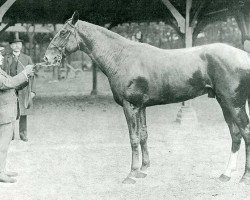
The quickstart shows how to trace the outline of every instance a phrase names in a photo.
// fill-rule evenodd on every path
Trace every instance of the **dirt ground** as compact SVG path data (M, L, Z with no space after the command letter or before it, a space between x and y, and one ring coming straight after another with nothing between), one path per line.
M225 168L229 157L231 142L229 132L219 107L214 99L208 99L205 95L192 101L199 120L199 127L194 129L182 128L174 121L181 104L174 104L147 108L147 121L149 136L148 142L151 162L151 166L148 171L148 176L144 179L138 179L135 185L125 185L121 183L130 170L131 158L131 151L129 142L128 131L122 108L113 101L106 78L100 75L98 79L100 95L96 96L89 96L91 89L91 75L88 71L78 77L57 82L41 79L37 80L37 96L35 100L35 114L29 117L29 142L25 143L15 139L11 144L8 157L8 168L19 173L17 184L0 184L0 200L129 200L134 200L188 199L192 200L199 199L205 200L216 199L250 199L250 187L238 183L243 173L245 156L243 143L240 153L238 167L229 183L221 183L218 178Z

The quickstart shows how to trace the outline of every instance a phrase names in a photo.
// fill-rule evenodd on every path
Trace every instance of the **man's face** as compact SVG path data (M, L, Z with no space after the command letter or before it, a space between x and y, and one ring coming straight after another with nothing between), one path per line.
M22 42L14 42L16 43L11 43L10 45L11 49L15 52L17 52L21 51L22 47Z

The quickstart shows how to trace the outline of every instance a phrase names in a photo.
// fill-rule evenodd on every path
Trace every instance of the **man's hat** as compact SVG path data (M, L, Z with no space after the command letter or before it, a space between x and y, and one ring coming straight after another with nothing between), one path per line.
M9 44L18 42L22 42L24 41L18 38L20 37L11 37L9 41Z

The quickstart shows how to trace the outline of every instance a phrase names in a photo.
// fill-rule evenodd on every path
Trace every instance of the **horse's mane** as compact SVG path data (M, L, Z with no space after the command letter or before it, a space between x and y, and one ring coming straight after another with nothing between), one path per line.
M132 41L112 31L111 31L106 28L90 23L87 23L89 22L79 20L78 23L80 23L80 25L84 26L90 30L91 28L91 31L98 31L105 35L108 38L117 40L128 43L134 43L134 41Z

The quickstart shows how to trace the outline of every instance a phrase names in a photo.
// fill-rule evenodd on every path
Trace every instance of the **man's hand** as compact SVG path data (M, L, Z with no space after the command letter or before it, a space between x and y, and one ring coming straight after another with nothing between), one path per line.
M23 71L23 73L27 75L27 77L34 76L34 65L27 65Z

